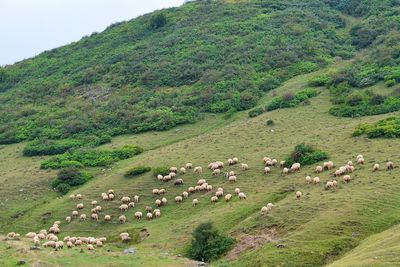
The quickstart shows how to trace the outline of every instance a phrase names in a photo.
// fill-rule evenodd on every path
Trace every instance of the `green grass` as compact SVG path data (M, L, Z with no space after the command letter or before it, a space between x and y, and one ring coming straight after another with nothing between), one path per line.
M227 122L218 116L209 116L197 123L162 132L117 137L103 147L117 147L127 144L136 144L145 148L145 152L132 158L118 162L109 169L89 168L96 177L75 191L84 194L85 213L89 214L90 200L99 200L105 213L113 215L112 223L86 221L67 224L63 221L79 201L71 201L67 196L59 198L46 186L47 178L55 174L37 169L41 161L37 158L24 158L12 151L21 149L22 145L6 146L0 151L16 162L17 172L26 173L27 178L23 181L41 185L41 194L27 206L25 215L15 219L10 218L11 212L26 206L26 202L14 198L6 210L3 205L0 211L3 223L0 228L4 233L13 230L23 233L49 227L54 220L62 220L61 235L81 235L106 236L110 239L116 239L119 233L126 230L137 231L146 227L151 236L139 243L129 245L138 249L137 257L160 266L175 266L176 255L184 252L190 241L191 232L201 222L212 220L217 228L224 233L235 237L242 233L255 234L264 229L274 228L277 232L277 240L266 244L253 251L245 251L237 260L231 261L225 257L212 264L217 266L321 266L333 262L362 242L365 238L388 229L400 221L400 186L396 180L400 170L371 172L372 164L379 161L382 167L387 159L399 164L400 158L395 141L386 139L368 139L364 137L352 137L353 129L361 123L377 121L393 114L353 119L333 117L327 113L331 106L328 91L323 90L320 95L310 100L310 104L292 109L277 110L249 119L246 113L240 113ZM339 183L339 188L334 191L324 191L324 183L333 177L327 172L320 174L322 185L312 186L305 183L305 175L314 175L314 165L301 168L301 172L284 176L274 167L270 176L263 175L262 157L267 156L283 159L292 151L294 146L304 141L328 153L338 167L362 153L367 163L363 166L357 166L352 181L348 184ZM134 166L182 166L187 162L206 167L210 161L223 160L235 156L250 166L249 171L241 171L239 165L224 168L238 171L238 183L228 184L222 176L214 177L208 169L200 176L189 172L181 177L185 183L183 187L175 187L170 183L159 183L150 172L131 179L123 178L124 173ZM173 204L174 197L195 183L200 178L206 178L215 188L222 186L226 193L233 193L235 187L239 187L249 197L244 201L239 201L236 196L231 202L220 201L214 205L210 203L211 193L197 193L181 204ZM94 256L66 251L49 254L46 249L41 252L44 259L52 264L78 263L84 266L94 258L102 259L101 264L111 264L115 259L102 249L94 252ZM151 193L152 188L167 188L168 205L161 208L161 218L150 221L145 220L137 221L132 217L136 210L144 211L145 206L154 204L155 197ZM141 195L140 203L133 209L127 212L128 223L122 225L117 222L119 199L124 195ZM305 88L310 75L303 75L289 81L276 91L280 94L287 90L298 91ZM100 194L111 188L116 192L116 201L104 203L100 199ZM10 195L18 192L19 179L5 181L11 188L2 190ZM273 202L276 206L268 216L261 216L258 210L269 202ZM118 254L127 245L106 244ZM12 177L13 167L2 162L0 166ZM303 192L302 201L296 201L293 194L298 190ZM0 250L0 254L18 258L20 254ZM200 202L197 207L191 207L191 201L195 196ZM130 266L123 257L118 259L121 266ZM273 126L265 126L267 118L275 121ZM166 259L158 258L165 253L172 255ZM282 250L275 247L281 243L286 245ZM47 219L43 219L43 213L52 213ZM33 192L29 192L29 199L33 198ZM182 265L189 263L183 260Z

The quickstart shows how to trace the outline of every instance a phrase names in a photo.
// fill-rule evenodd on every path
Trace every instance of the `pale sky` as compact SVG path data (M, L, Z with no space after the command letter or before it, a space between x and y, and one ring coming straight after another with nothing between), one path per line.
M43 51L47 50L79 40L80 38L93 32L100 32L113 23L130 19L150 12L159 9L181 5L185 0L0 0L0 65L11 64L17 61L34 56Z

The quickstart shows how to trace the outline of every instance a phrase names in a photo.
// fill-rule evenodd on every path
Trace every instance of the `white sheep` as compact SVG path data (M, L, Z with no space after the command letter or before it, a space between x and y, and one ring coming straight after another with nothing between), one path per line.
M218 201L218 197L216 196L212 196L211 198L211 202L214 203L216 203Z
M265 206L261 208L261 213L262 215L266 215L268 212L269 211L267 207L265 207Z
M219 198L220 197L222 197L224 193L223 192L222 190L218 190L215 194L215 196Z
M267 207L270 211L274 206L272 203L268 203L267 206Z
M127 219L125 215L120 215L119 218L119 222L121 223L125 223Z
M77 197L73 194L72 194L68 197L71 199L75 199Z
M225 201L227 202L231 200L232 196L231 194L226 194L225 197Z
M280 161L280 167L283 168L285 166L286 162L284 161Z
M296 197L298 201L302 196L302 192L301 191L297 191L296 193Z
M71 216L68 216L64 219L69 223L71 222Z
M96 220L97 222L98 218L98 214L94 213L91 214L91 219L94 220Z
M242 163L241 162L241 166L242 170L248 170L249 168L248 164Z
M130 197L126 196L125 196L121 198L121 202L123 203L127 203L131 202L131 201Z
M140 220L142 217L142 212L138 211L137 212L136 211L134 215L136 219Z
M318 177L314 177L313 180L314 185L315 184L319 184L320 182L320 178Z
M186 163L185 167L187 168L185 169L191 169L193 167L192 163Z
M182 194L183 199L184 198L188 198L189 195L188 192L184 191Z
M316 173L321 173L323 171L323 167L321 166L317 166L316 169Z
M180 174L186 174L186 169L183 167L181 167L180 170Z
M176 196L175 198L175 202L178 203L182 202L183 198L182 200L182 196Z
M162 201L158 199L157 200L156 198L155 203L159 208L162 204Z
M196 206L198 203L199 202L198 199L193 199L192 202L192 206Z
M125 204L123 204L119 206L120 211L123 212L127 211L129 208L129 206Z
M364 158L358 158L357 161L358 164L363 165L364 163Z
M97 202L98 201L94 200L91 202L92 206L96 206L97 204Z
M76 205L76 207L79 211L79 209L83 209L84 208L84 204L82 203L80 203Z
M82 199L84 197L80 194L76 194L76 198L78 199Z
M202 174L202 167L198 166L196 167L195 167L193 171L195 172L193 173Z
M73 211L72 212L72 217L77 217L79 213L77 213L79 212L75 210Z
M159 175L158 173L157 178L159 181L163 180L164 176L160 174Z
M306 183L308 184L312 183L312 178L310 176L306 176Z
M228 179L229 182L231 182L235 183L237 181L237 177L235 176L230 176Z
M380 167L379 164L377 164L377 163L373 165L373 172L378 171Z
M289 173L289 169L285 167L284 169L283 167L282 173L286 175Z
M161 199L162 205L166 205L167 203L167 199L165 197Z
M178 170L177 167L172 167L168 170L171 172L177 173Z
M246 199L246 195L242 192L241 191L238 195L239 199L241 200Z
M264 173L267 174L269 174L271 171L270 167L265 167L264 169Z
M214 171L213 169L212 175L218 175L222 172L221 171L220 169L215 169Z
M88 250L95 250L94 246L92 244L88 244L87 247Z
M149 221L150 220L153 218L153 214L150 212L149 211L146 215L146 217Z
M386 163L386 166L387 170L393 170L394 169L394 165L393 162L390 161Z
M111 215L105 215L104 217L104 221L111 221Z
M240 189L241 188L235 188L235 192L237 195L241 192Z
M86 219L86 214L81 214L80 216L80 220L83 221L87 220Z
M326 188L329 189L334 187L334 185L332 181L328 181L326 184Z
M350 175L345 175L344 177L343 175L343 180L345 183L349 183L351 179Z
M153 189L152 192L153 195L158 195L159 193L159 189Z
M131 208L135 207L135 203L133 202L129 202L128 205L129 208Z
M135 195L133 199L135 203L138 203L139 201L139 196L137 195Z
M329 162L324 162L323 167L325 169L329 170L333 168L334 166L333 162L331 161L327 161Z

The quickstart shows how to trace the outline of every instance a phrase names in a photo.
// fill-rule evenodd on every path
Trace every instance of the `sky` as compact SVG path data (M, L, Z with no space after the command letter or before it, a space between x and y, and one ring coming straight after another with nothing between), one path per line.
M185 0L0 0L0 65L11 64L26 58L32 57L44 51L79 40L83 36L88 35L94 32L100 32L113 23L130 19L150 12L159 9L181 5Z

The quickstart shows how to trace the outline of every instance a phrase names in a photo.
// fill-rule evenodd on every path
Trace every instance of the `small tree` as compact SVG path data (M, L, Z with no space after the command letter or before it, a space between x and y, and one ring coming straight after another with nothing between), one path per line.
M150 27L153 29L157 29L162 27L166 25L167 21L167 19L165 15L163 14L155 14L157 15L153 15L150 20Z
M193 259L198 260L209 261L213 259L216 259L229 250L233 242L232 238L222 235L218 231L211 222L201 224L196 228L192 234L193 238L188 252L188 256Z

